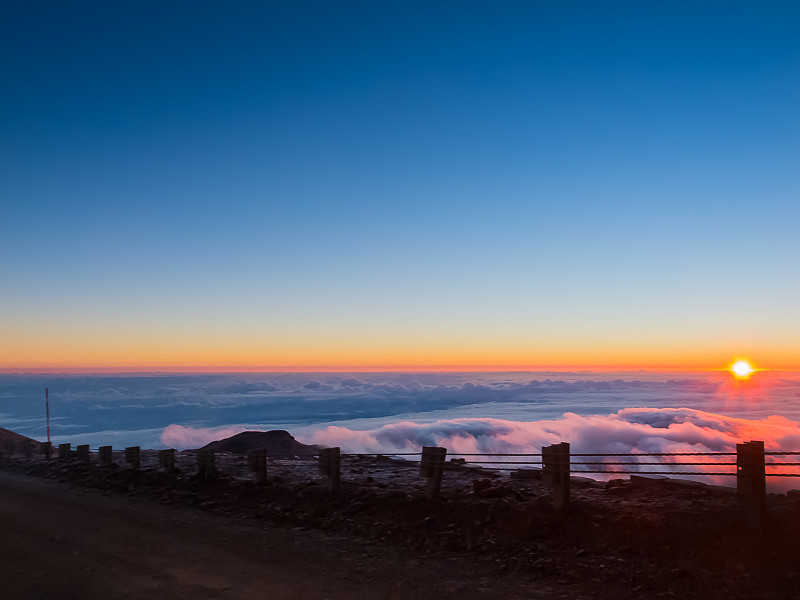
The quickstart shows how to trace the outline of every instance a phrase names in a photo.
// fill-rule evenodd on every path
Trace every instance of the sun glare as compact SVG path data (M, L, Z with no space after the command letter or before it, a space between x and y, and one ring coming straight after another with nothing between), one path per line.
M748 379L755 370L753 366L748 361L743 359L739 359L732 364L729 369L732 373L737 379Z

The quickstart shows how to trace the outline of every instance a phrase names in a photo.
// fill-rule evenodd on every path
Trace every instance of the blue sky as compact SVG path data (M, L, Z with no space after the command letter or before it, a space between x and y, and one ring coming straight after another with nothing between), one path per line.
M734 353L750 353L767 366L797 367L798 240L800 129L800 43L795 32L800 10L795 2L464 2L331 2L252 3L18 3L0 8L0 67L5 85L0 100L0 337L0 367L439 364L712 365Z

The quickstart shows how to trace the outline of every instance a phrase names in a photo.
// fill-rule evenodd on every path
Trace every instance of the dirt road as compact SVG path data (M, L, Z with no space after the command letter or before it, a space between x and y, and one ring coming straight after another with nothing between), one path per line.
M503 577L459 559L427 559L423 561L400 548L374 546L313 531L277 528L265 523L229 519L191 508L179 509L129 497L110 496L91 490L69 488L63 484L0 471L0 596L6 600L183 599L234 598L342 600L347 599L437 599L457 597L461 600L493 597L542 599L586 597L574 590L556 590L511 576Z

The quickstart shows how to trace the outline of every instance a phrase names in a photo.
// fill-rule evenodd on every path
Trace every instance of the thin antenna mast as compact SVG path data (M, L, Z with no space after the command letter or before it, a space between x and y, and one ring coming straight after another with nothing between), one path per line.
M50 442L50 429L49 406L49 390L50 389L46 388L46 411L47 433L47 441Z

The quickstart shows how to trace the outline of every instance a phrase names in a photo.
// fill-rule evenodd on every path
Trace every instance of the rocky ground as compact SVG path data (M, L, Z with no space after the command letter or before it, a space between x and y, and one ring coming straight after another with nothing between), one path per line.
M115 467L99 467L94 455L90 462L17 457L0 461L0 467L81 488L96 488L105 493L158 502L184 511L210 513L248 523L266 522L279 528L315 532L347 548L370 545L371 551L351 574L367 585L382 579L380 555L398 552L447 565L451 594L466 597L492 597L513 583L514 589L548 589L549 597L646 599L657 598L800 598L800 501L790 495L769 495L768 520L762 533L745 528L741 502L732 489L683 482L650 480L599 482L577 478L572 485L572 502L565 514L555 514L547 487L535 479L509 477L509 473L453 464L445 473L441 497L428 500L416 465L383 457L354 457L343 460L341 490L331 494L313 459L272 460L269 466L269 485L259 486L252 481L243 456L217 456L219 477L210 481L197 480L193 452L177 453L177 472L168 474L158 470L156 451L144 451L140 470L126 468L121 453L115 453ZM436 572L428 585L411 571L400 577L421 586L435 587Z

